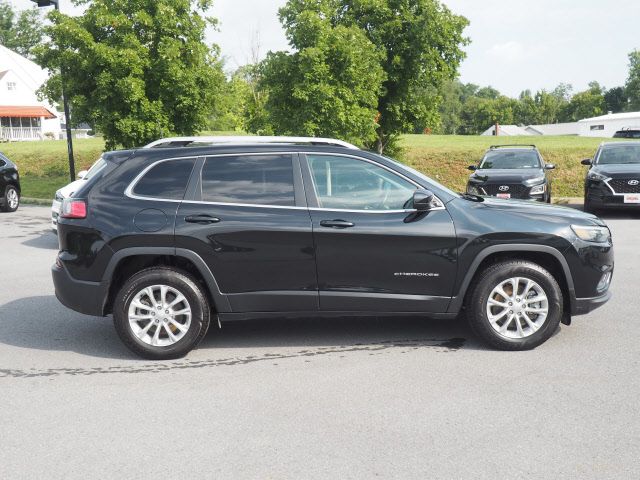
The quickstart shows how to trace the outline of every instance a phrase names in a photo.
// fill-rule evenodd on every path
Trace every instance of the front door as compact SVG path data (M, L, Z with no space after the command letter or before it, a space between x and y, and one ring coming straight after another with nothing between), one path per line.
M179 208L176 220L176 247L192 250L202 257L211 270L222 293L227 295L233 312L311 311L319 309L311 221L305 203L297 154L254 154L212 156L205 159L202 167L200 180L194 199L184 201Z
M313 226L321 310L331 311L408 312L445 312L451 297L456 268L456 240L453 222L443 205L422 214L412 210L413 193L419 186L403 176L371 161L346 155L307 154L303 165L306 183L313 184L305 190L313 196L309 200L314 206L310 209Z

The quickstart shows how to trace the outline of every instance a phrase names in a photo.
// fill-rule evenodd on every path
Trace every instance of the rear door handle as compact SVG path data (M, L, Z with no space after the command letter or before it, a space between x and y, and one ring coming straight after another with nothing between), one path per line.
M343 220L324 220L319 223L323 227L341 229L354 227L355 225L354 223Z
M222 220L219 218L204 214L199 215L194 215L185 217L185 221L188 223L194 223L204 225L218 223Z

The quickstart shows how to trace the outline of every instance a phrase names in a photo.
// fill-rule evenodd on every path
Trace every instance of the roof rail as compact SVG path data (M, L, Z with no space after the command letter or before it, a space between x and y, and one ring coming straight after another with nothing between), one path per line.
M502 148L519 147L536 148L537 148L536 145L530 144L505 144L501 145L492 145L488 148L492 149L490 150Z
M157 140L143 147L144 148L158 148L185 147L195 143L200 144L209 144L213 145L218 144L300 144L323 145L337 146L352 149L359 149L354 145L340 140L327 138L303 137L273 136L195 136L191 137L170 137Z

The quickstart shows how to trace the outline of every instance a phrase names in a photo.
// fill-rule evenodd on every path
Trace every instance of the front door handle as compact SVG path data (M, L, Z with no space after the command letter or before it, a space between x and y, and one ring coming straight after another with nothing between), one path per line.
M355 226L355 224L344 220L338 220L324 220L319 223L323 227L333 228L338 229L350 228Z
M206 225L211 224L218 223L222 220L219 218L204 214L199 215L194 215L185 217L185 221L188 223L194 223L202 225Z

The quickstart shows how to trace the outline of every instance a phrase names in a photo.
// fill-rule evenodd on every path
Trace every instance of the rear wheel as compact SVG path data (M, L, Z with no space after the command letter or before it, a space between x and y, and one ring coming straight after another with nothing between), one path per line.
M7 212L14 212L18 209L20 201L20 195L16 187L12 185L8 185L5 189L2 206L0 207L2 211Z
M167 267L155 267L141 271L130 278L119 291L114 300L114 322L117 333L128 348L141 357L158 360L180 358L197 346L208 330L210 319L210 313L207 298L202 288L197 281L183 271Z
M469 299L466 306L469 323L476 334L492 347L503 350L528 350L536 347L550 338L557 329L563 314L563 303L562 292L556 280L547 270L536 264L528 261L511 260L498 263L479 273L471 288Z

